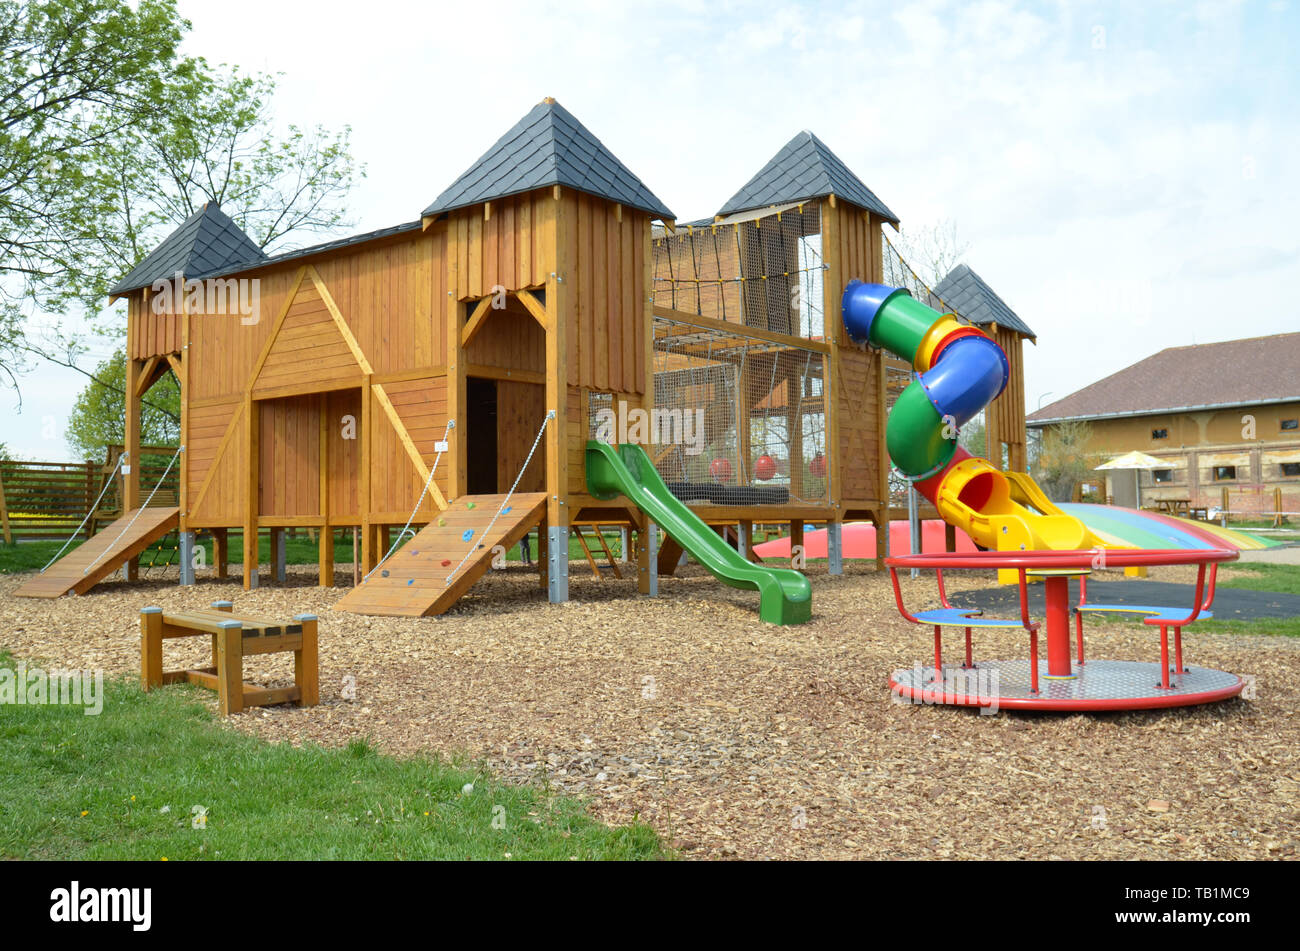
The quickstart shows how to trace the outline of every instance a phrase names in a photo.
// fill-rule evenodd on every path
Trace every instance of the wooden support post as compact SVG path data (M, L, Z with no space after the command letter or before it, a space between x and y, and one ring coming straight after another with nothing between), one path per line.
M319 532L318 565L318 587L333 587L335 583L334 570L334 532L329 523L330 513L329 444L330 428L327 409L328 394L319 396L318 473L319 514L325 521Z
M538 542L537 563L540 587L544 590L548 590L549 585L548 572L549 533L547 524L544 520L539 526L538 533Z
M3 534L3 539L5 544L13 544L13 539L5 497L3 483L3 465L0 463L0 530Z
M372 508L372 482L371 478L372 454L372 442L373 398L370 374L366 376L362 390L361 451L359 479L359 494L362 519L361 534L361 575L366 575L375 568L377 561L374 526L369 519Z
M271 528L271 535L272 559L274 567L274 578L277 583L285 583L287 579L287 556L286 531L284 527Z
M557 188L554 201L546 203L552 210L554 224L550 237L554 244L548 257L555 269L547 278L546 289L547 330L546 335L546 406L554 415L545 431L548 552L548 598L553 603L568 601L568 404L567 329L572 317L572 298L566 280L574 271L576 249L571 244L573 228L570 208L577 199Z
M644 515L637 534L638 589L642 595L657 596L659 592L659 583L657 541L657 525Z
M229 545L228 528L216 528L212 530L215 566L217 578L224 579L228 577L229 559Z
M221 623L221 632L216 635L218 644L218 662L217 666L219 709L222 716L240 712L243 708L242 651L242 622L235 620Z
M890 553L890 510L887 506L884 510L878 509L873 511L872 518L876 531L876 552L875 565L877 570L885 570L885 559Z
M163 684L162 648L162 608L153 606L142 608L140 615L141 639L141 676L142 688L146 691Z
M126 470L123 475L122 514L139 507L141 499L140 484L140 426L141 396L137 393L140 377L140 362L130 358L126 361L124 450L128 456L123 464Z
M252 398L251 391L245 395L244 406L245 443L247 452L244 492L243 545L244 549L243 564L243 586L246 591L258 587L258 572L260 557L258 541L260 506L259 454L260 416L258 405Z
M319 701L318 621L317 615L311 614L298 614L294 619L302 624L302 647L294 652L295 682L301 692L296 705L303 707L316 705Z
M319 546L319 572L318 585L322 587L335 587L334 532L332 526L326 525L320 529L318 542Z
M956 527L950 523L945 522L945 551L951 553L956 552L957 548Z

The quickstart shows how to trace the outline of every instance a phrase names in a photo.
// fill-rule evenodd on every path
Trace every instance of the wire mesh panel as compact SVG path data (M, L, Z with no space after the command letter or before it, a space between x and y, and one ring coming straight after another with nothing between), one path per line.
M823 338L822 276L825 268L822 258L819 204L809 201L740 214L717 221L682 225L672 234L657 226L652 243L654 302L657 306L810 339Z
M655 406L650 453L661 476L677 496L687 502L744 505L826 504L829 499L825 405L825 358L821 353L747 336L739 326L735 332L714 330L664 318L655 318Z

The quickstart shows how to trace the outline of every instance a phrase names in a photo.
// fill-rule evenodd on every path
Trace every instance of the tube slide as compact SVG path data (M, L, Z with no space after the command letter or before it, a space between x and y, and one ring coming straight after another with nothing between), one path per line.
M851 340L887 350L911 363L916 375L896 402L887 422L886 441L892 462L937 509L944 520L966 531L977 544L991 550L1064 550L1105 546L1081 521L1053 506L1026 475L1017 480L1016 492L1028 505L1014 499L1009 478L985 459L974 457L957 445L958 430L1004 390L1009 376L1009 363L999 344L980 331L913 299L907 290L852 280L842 297L842 318Z
M679 545L693 556L720 581L732 587L757 590L760 595L760 616L764 621L785 625L805 622L811 617L811 587L806 577L791 569L770 568L752 563L728 544L712 529L671 493L642 448L633 444L614 446L598 441L588 441L586 453L586 478L589 491L597 498L607 500L623 494L643 511Z

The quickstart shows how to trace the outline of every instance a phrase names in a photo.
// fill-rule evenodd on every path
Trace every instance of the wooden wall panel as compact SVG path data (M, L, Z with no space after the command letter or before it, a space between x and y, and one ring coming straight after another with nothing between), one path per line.
M358 493L359 481L361 422L361 390L354 389L328 392L321 397L325 415L326 449L328 457L327 474L328 513L331 523L356 519L359 514Z
M130 359L146 359L152 356L180 352L182 348L182 329L180 316L174 312L177 306L173 303L171 311L159 314L154 312L154 302L159 299L151 295L148 301L144 300L144 292L136 291L128 299L128 327L127 350Z
M568 424L568 490L570 494L586 494L585 461L586 442L589 429L586 394L580 388L569 386L567 392L566 412Z
M545 331L515 298L508 298L508 309L490 313L465 350L466 364L545 373Z
M566 192L563 199L575 225L565 260L573 262L567 269L574 310L574 322L567 335L568 384L598 389L642 393L645 389L643 323L648 290L646 280L648 215L603 200L574 192Z
M839 441L841 484L837 494L841 499L856 502L881 502L881 466L888 462L880 458L879 449L881 421L875 411L877 383L880 363L876 355L855 350L844 350L840 356L839 419Z
M497 404L498 490L508 491L528 455L546 413L546 391L544 385L505 381L497 381ZM516 491L545 491L545 440L542 439Z
M259 514L267 516L316 516L320 514L320 416L322 402L319 394L255 402L259 418Z
M455 296L460 300L477 299L491 294L493 285L500 285L508 290L543 286L555 266L546 236L553 227L555 214L553 191L549 188L491 202L489 208L479 205L450 213L445 225L452 250L457 256Z
M361 370L354 355L339 330L320 295L309 282L304 281L294 299L262 367L254 387L255 394L283 387L294 387L306 390L327 390L345 384L360 385Z

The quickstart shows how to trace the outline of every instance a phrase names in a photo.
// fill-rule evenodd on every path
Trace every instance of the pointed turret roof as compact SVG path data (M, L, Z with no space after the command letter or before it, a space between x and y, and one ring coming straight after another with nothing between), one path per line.
M899 219L821 140L805 129L791 140L742 188L719 210L718 215L727 215L769 206L834 195L868 210L897 225Z
M536 106L422 212L424 217L553 185L562 185L646 212L657 218L674 219L673 213L619 160L588 129L554 99L547 98Z
M208 202L174 231L112 288L109 293L114 296L151 285L159 279L170 280L178 273L191 278L238 264L251 264L266 258L264 252L221 210L216 202Z
M1036 339L1036 335L1028 326L989 286L981 277L964 263L956 267L933 289L933 293L971 323L984 326L995 323L1000 326L1009 328L1031 339Z

